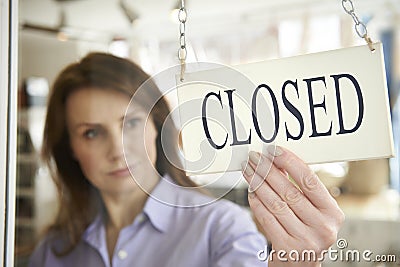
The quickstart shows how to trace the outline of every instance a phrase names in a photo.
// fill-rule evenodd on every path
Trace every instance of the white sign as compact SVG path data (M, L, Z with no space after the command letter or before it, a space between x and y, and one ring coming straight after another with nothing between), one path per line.
M383 58L382 45L377 42L374 53L366 46L354 47L331 51L237 66L233 69L227 67L185 74L184 83L178 83L178 96L180 112L182 140L186 171L190 174L201 174L240 170L241 162L247 160L249 150L264 151L267 145L280 145L293 151L308 163L316 163L357 160L390 157L394 155L392 132Z

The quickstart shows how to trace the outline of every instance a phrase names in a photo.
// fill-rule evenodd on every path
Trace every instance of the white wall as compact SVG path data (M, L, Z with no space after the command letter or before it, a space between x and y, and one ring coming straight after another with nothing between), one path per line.
M78 59L77 45L76 42L69 41L63 42L58 40L55 35L45 34L39 34L25 31L21 31L19 43L20 43L19 53L19 75L18 79L20 82L24 79L31 76L44 77L49 80L49 84L51 84L60 70L69 63Z

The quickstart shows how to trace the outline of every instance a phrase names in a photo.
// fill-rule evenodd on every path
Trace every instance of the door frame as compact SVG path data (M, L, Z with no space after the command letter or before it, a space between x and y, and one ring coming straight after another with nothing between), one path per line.
M14 265L15 216L16 176L17 136L17 113L18 77L18 1L12 0L0 0L0 266L13 267Z

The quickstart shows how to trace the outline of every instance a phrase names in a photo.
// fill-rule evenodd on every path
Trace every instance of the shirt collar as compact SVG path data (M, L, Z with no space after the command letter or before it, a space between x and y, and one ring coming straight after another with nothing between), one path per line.
M108 255L106 241L106 236L104 222L102 213L99 213L94 220L89 226L86 230L83 235L83 240L90 244L90 245L98 250L102 256L104 261L108 263L108 260L105 255Z
M174 206L167 203L175 203L174 198L178 197L172 191L176 186L170 177L166 176L161 178L149 196L144 207L143 212L148 218L152 225L161 232L167 231L173 218ZM104 215L100 212L84 232L83 239L97 248L102 249L106 248L106 244L101 243L105 231L104 224Z
M147 216L154 227L159 231L164 232L168 230L172 222L175 207L168 203L175 203L173 202L167 201L177 197L173 192L173 187L177 188L171 178L167 177L162 177L158 183L149 196L145 204L143 211Z

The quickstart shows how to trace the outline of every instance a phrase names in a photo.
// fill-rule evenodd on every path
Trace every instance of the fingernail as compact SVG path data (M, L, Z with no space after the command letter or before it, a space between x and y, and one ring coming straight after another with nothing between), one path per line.
M275 145L269 145L267 148L268 153L271 155L276 157L282 155L283 153L283 151L279 146Z
M249 185L248 192L248 197L252 199L255 197L255 191L250 188L250 187Z
M249 154L249 159L257 166L260 160L260 154L256 152L252 151L250 151Z
M254 172L251 166L245 161L241 163L242 170L247 176L251 177L254 173Z

